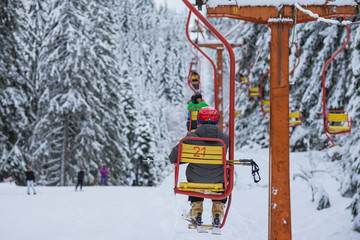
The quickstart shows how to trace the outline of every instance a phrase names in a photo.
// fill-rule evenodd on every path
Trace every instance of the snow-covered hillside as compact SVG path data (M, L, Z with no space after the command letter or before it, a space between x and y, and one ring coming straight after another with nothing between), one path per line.
M76 240L80 239L95 240L103 239L112 240L186 240L219 239L230 240L235 239L258 240L267 239L268 163L268 149L239 154L235 157L246 158L253 158L259 165L262 179L260 183L254 184L248 167L236 167L236 179L237 183L233 192L231 208L226 224L222 230L222 235L200 234L193 230L187 229L187 222L182 219L181 215L189 210L189 204L185 195L173 195L173 175L169 176L160 187L132 187L98 186L84 187L83 191L74 192L74 187L37 187L38 195L26 195L26 187L18 187L13 184L0 183L0 231L1 239L12 240L34 239L39 240ZM360 233L351 230L351 219L350 212L347 208L351 200L341 197L337 190L339 184L330 177L336 170L336 165L325 161L321 152L291 153L291 176L305 172L310 168L310 159L314 159L312 169L315 165L318 172L307 182L298 177L291 181L292 229L293 240L355 240L360 239ZM314 186L315 182L324 188L322 194L326 191L329 197L331 206L320 211L316 210L318 195L315 193L315 202L311 202L311 191L309 187L310 181ZM211 204L208 199L205 203L204 222L210 223L209 209Z

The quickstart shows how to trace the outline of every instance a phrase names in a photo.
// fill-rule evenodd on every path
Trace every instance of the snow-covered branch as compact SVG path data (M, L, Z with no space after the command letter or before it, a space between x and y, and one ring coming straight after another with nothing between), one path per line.
M360 24L360 22L353 22L346 20L340 22L336 20L328 19L324 19L326 18L321 17L317 14L312 12L309 10L302 8L298 3L294 3L295 7L304 13L312 17L317 19L317 21L326 23L331 24L343 26L347 26L356 24Z

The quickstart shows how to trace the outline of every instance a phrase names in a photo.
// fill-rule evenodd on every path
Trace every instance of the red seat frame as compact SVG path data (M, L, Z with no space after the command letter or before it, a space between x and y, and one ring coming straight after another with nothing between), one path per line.
M177 161L178 162L174 163L175 169L175 185L174 190L175 194L181 194L196 197L209 199L216 200L221 200L227 197L231 194L233 188L233 184L234 166L226 164L226 144L220 139L209 138L191 137L185 137L179 142L178 149L178 156ZM198 192L181 190L178 188L179 170L181 162L182 154L182 143L186 140L193 140L206 141L219 142L223 145L222 160L224 168L224 192L221 194L215 195ZM200 145L202 144L197 144Z

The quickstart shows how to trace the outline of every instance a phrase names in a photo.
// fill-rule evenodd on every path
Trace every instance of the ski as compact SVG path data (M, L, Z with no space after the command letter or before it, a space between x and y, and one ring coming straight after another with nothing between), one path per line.
M198 233L208 233L207 229L211 229L212 226L210 225L203 225L198 224L194 221L189 218L189 216L183 215L183 219L189 222L190 224L188 226L189 229L196 229Z
M193 224L196 229L198 233L208 233L207 229L203 226L202 225L198 225L194 223Z
M217 235L221 235L221 231L220 227L214 227L213 225L212 230L212 232L210 233Z
M205 224L201 225L202 227L203 228L207 230L211 230L212 229L212 225L203 225ZM197 228L193 225L195 224L189 223L188 226L189 229L195 229Z
M211 228L211 225L199 225L195 222L190 219L184 219L191 223L188 226L189 229L196 229L198 233L208 233L208 231L207 230Z
M212 234L219 235L221 235L221 227L219 215L220 214L216 214L214 219L213 220L212 230Z

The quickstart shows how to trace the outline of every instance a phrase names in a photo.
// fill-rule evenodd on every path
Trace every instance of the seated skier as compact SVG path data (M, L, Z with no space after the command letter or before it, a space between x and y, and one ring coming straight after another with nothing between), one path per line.
M191 137L216 138L223 140L228 148L229 142L229 136L223 133L217 125L220 119L220 116L215 108L209 107L204 107L199 110L197 121L200 124L194 132L189 132L187 136ZM186 170L187 182L204 183L224 183L224 170L222 165L204 164L199 164L189 163ZM189 196L188 200L191 202L190 218L196 225L201 226L202 222L203 202L204 198ZM220 227L224 214L224 206L227 200L227 198L220 200L213 200L212 209L212 222L214 227ZM219 142L215 142L195 140L189 140L184 140L184 143L191 144L209 146L217 146L222 144ZM173 148L173 149L169 156L171 163L176 163L178 154L178 145Z
M200 78L199 74L195 71L193 71L191 75L191 84L195 90L199 90L200 82Z
M190 112L188 113L187 130L189 131L193 130L197 128L197 121L195 117L195 121L192 117L192 116L194 113L196 117L198 110L203 107L207 107L208 105L202 98L202 94L198 92L192 95L191 100L188 104L187 109ZM191 128L190 126L191 124Z

